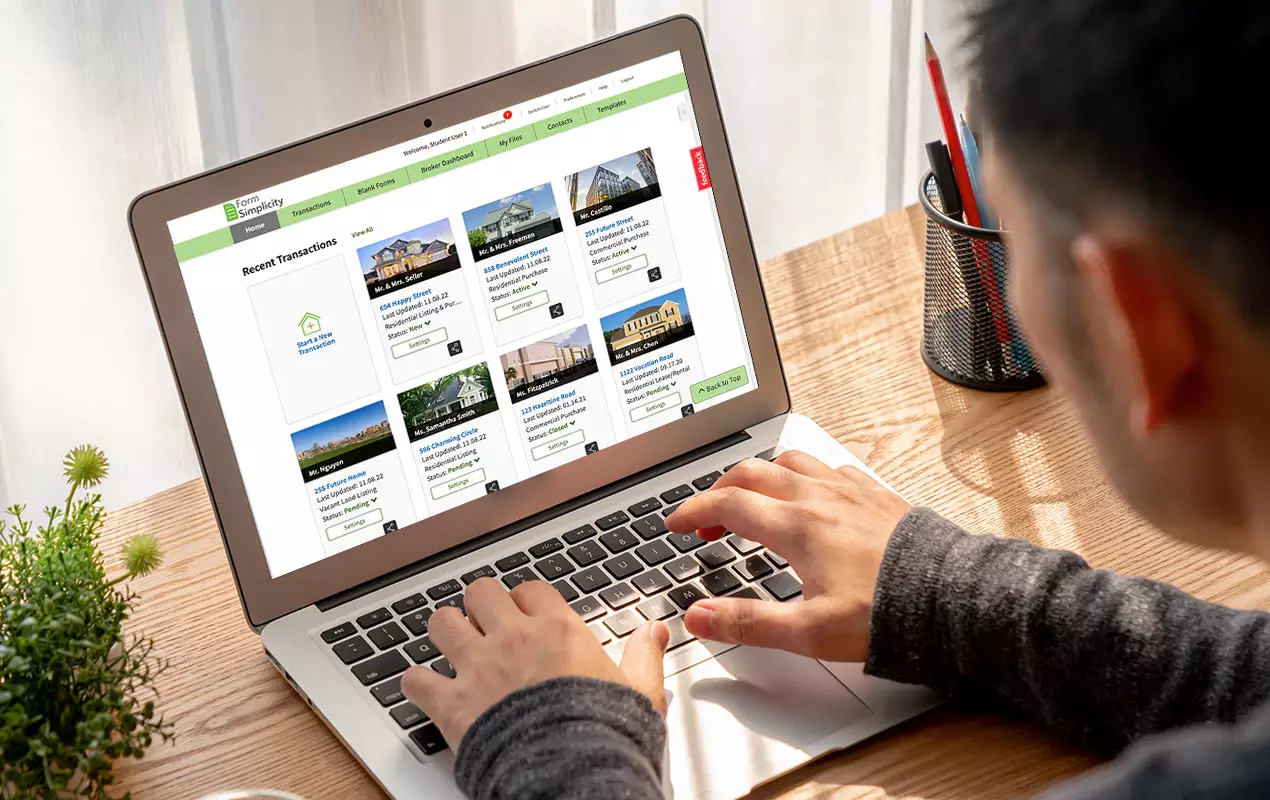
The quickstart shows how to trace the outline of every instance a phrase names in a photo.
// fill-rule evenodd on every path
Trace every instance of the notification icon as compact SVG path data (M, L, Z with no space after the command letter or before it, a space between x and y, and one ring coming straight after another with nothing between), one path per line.
M510 120L512 117L512 110L505 110L503 113L503 118L506 120Z

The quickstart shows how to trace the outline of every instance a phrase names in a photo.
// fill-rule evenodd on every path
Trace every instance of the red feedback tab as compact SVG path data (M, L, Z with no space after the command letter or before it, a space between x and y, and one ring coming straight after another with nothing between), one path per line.
M705 159L703 147L699 146L691 149L690 154L692 161L694 170L697 180L699 190L705 190L712 186L707 164Z

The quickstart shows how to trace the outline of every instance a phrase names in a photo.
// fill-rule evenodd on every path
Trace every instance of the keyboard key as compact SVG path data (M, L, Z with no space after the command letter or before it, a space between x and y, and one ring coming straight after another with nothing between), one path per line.
M576 570L572 563L562 554L556 554L535 563L534 567L545 580L554 580L570 574Z
M407 702L391 709L389 713L402 729L406 729L422 723L428 721L428 717L416 706L412 703Z
M456 672L448 659L443 657L435 661L431 664L431 668L436 672L444 676L451 678L456 678Z
M433 601L462 591L463 587L457 580L450 579L428 589L427 594Z
M637 609L629 608L607 618L603 623L617 637L623 637L631 633L646 621Z
M601 645L606 644L612 640L612 634L602 624L597 622L589 625L588 627L599 641Z
M374 650L362 637L358 636L341 642L333 647L334 654L345 664L351 664L372 654Z
M802 584L792 573L782 572L761 581L761 585L777 600L784 601L802 594Z
M465 585L469 585L482 577L486 577L497 578L497 573L493 567L488 565L485 565L461 575L461 579Z
M393 705L405 699L405 695L401 688L401 677L396 677L374 686L371 689L371 693L380 704L381 706L386 707Z
M741 587L741 582L732 571L725 567L702 578L701 583L707 591L716 596L724 595Z
M452 607L456 608L461 612L466 614L465 607L465 600L463 595L458 595L447 598L436 603L437 609L448 607Z
M495 566L499 571L504 572L512 570L529 563L529 556L523 552L518 552L496 561Z
M681 552L688 552L706 544L696 533L672 533L667 537L667 541L678 550Z
M409 737L420 749L426 755L432 755L447 749L448 745L437 727L433 723L415 729L410 732Z
M533 558L538 559L560 550L564 547L563 543L558 539L552 538L528 548L528 554Z
M372 658L361 662L352 667L352 672L363 685L369 685L385 679L404 671L408 665L405 659L398 650L390 650Z
M616 610L632 604L640 600L640 596L627 582L620 582L599 592L599 596L612 608Z
M392 610L398 615L403 615L420 607L426 605L426 600L421 593L416 593L392 603Z
M584 621L589 622L607 613L607 610L597 597L593 596L588 596L571 603L571 607Z
M695 479L690 483L699 491L704 491L710 488L721 476L721 472L715 471Z
M405 641L407 637L406 632L395 622L390 622L380 627L369 631L367 635L380 650L387 650Z
M425 636L406 645L403 649L407 656L417 664L422 664L440 655L439 649Z
M668 519L679 507L683 503L679 503L663 508L661 512L663 519Z
M668 651L694 640L696 637L687 630L683 617L681 616L665 621L670 633L667 648Z
M661 507L661 503L656 497L651 497L629 506L627 510L631 517L641 517L654 511Z
M320 633L322 640L329 644L342 640L354 634L356 629L351 621L347 621Z
M364 630L378 625L391 619L392 615L387 608L378 608L357 618L357 624Z
M761 549L762 545L760 543L749 540L734 534L729 534L726 538L727 543L735 550L739 553L745 555Z
M656 594L670 587L672 583L663 572L655 569L651 569L630 580L633 585L646 596Z
M706 597L700 588L692 584L686 584L672 588L666 595L682 610L686 610L694 603Z
M685 484L681 485L660 493L659 497L663 503L670 504L674 504L679 502L693 494L692 488Z
M637 548L635 552L647 565L654 566L672 558L675 556L675 551L665 542L660 540L656 540L643 545Z
M665 595L659 595L639 604L637 607L646 618L655 620L662 619L672 616L677 613L677 608Z
M428 622L434 611L429 608L424 608L406 616L401 621L412 634L418 636L426 633L428 629Z
M653 513L651 515L638 519L631 525L632 529L644 539L649 540L661 535L667 531L662 517Z
M622 527L601 535L600 540L609 551L613 553L618 553L633 547L639 543L639 540L628 528Z
M566 544L574 544L596 535L597 531L591 524L585 524L564 533L562 537Z
M581 567L585 567L590 565L607 557L607 554L601 546L595 542L583 542L571 548L567 551L567 555Z
M688 555L684 555L664 566L665 570L669 576L680 582L688 580L703 572L699 561Z
M610 559L603 564L604 568L616 579L624 579L643 570L645 566L632 554L623 554Z
M770 563L760 555L752 555L742 561L733 567L742 578L747 581L754 581L771 574L774 570Z
M748 586L732 595L733 598L761 600L762 598L754 588Z
M697 551L696 556L702 563L707 570L713 570L736 559L735 553L721 541L716 541Z
M607 574L598 567L592 567L575 574L571 579L577 588L584 594L588 594L609 585L611 581Z
M567 580L559 580L552 584L552 585L563 598L567 602L571 602L578 598L579 594Z
M778 569L782 569L788 566L788 561L777 553L773 551L769 550L766 554L768 558Z
M507 573L503 576L502 580L509 590L525 582L535 580L539 580L540 576L530 566L524 566Z
M618 510L595 521L595 525L601 531L607 531L629 521L629 518L625 512Z

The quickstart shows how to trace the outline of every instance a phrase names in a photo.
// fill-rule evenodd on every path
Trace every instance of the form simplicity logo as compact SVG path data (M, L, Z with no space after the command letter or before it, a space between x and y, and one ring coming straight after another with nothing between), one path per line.
M234 203L225 203L223 206L224 213L227 221L232 222L238 219L239 216L238 211Z

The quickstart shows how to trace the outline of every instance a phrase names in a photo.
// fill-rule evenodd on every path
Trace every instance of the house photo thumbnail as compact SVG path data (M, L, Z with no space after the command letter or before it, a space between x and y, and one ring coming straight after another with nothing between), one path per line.
M611 353L620 360L633 346L649 340L656 340L654 347L692 335L691 318L683 288L671 292L602 318L601 323L605 339ZM649 348L634 348L641 352Z
M398 394L398 399L404 419L411 428L421 428L429 423L467 409L480 406L496 399L488 363L481 362L470 367L444 376Z
M533 232L543 236L560 231L559 212L551 186L548 182L493 201L462 213L464 225L475 256L479 258L499 251L498 245L523 234Z
M644 148L635 152L565 176L566 193L569 198L571 209L575 212L592 207L635 191L648 188L658 183L656 168L650 148Z
M423 280L443 274L459 267L454 240L448 220L443 219L358 249L358 262L367 287L372 297Z
M394 449L389 422L383 402L378 401L293 433L291 439L299 466L303 471L342 458L354 463Z
M502 355L500 359L508 388L516 400L518 390L530 384L557 376L563 379L595 371L595 354L585 325L530 343Z

